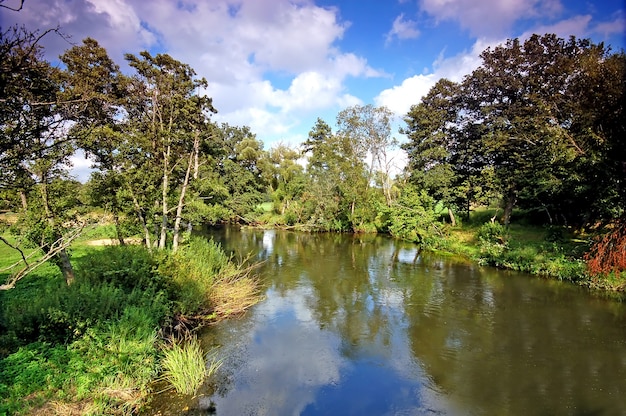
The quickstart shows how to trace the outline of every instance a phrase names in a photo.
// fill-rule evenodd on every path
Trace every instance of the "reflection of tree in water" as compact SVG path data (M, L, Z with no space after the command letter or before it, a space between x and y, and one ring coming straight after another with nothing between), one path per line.
M615 343L615 347L623 349L623 322L612 330L603 327L603 339L598 339L594 332L594 323L605 323L607 318L591 313L584 296L567 297L555 290L545 290L546 282L531 281L526 277L511 276L505 283L500 277L482 276L468 268L445 262L442 270L429 271L427 265L421 265L407 287L405 306L409 324L408 330L412 350L430 376L435 388L448 394L464 409L480 409L479 413L492 414L617 414L626 407L626 400L620 392L626 391L626 360L618 360L619 354L610 354L616 361L607 367L604 351L607 343Z

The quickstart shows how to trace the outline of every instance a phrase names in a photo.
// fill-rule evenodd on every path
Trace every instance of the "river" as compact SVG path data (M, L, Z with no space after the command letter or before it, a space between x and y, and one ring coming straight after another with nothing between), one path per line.
M593 295L574 285L479 266L475 264L419 251L415 245L375 235L320 234L223 228L209 232L229 252L265 261L259 270L266 298L240 319L226 321L204 331L201 339L206 349L217 347L224 364L197 398L181 398L171 394L155 398L157 414L280 415L626 415L626 304Z

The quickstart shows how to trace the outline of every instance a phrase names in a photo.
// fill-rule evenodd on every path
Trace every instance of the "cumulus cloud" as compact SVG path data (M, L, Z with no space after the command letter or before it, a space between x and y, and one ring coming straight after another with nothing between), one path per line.
M394 37L401 40L408 39L414 39L419 37L420 33L417 27L417 22L412 20L405 20L404 14L400 14L393 22L391 30L387 33L386 38L386 42L387 44L392 41Z
M496 38L504 36L517 20L543 16L556 16L563 8L560 0L426 0L422 0L420 4L423 11L429 14L439 21L451 20L456 21L473 35L477 37L483 37Z
M403 80L401 84L388 89L383 90L375 99L376 104L386 106L398 116L404 116L409 110L411 105L418 104L421 100L436 83L443 77L455 82L460 82L464 76L470 73L480 65L480 53L489 46L492 46L500 42L490 42L484 39L477 40L470 50L451 57L446 57L442 55L433 63L434 70L427 74L421 74L412 76Z
M124 69L128 69L123 60L124 53L137 54L143 50L163 52L189 65L209 81L209 87L205 92L210 96L219 112L215 120L251 126L262 139L283 133L298 123L298 115L325 108L360 103L358 99L345 91L345 79L352 77L375 77L383 75L369 66L365 58L341 50L338 45L350 23L340 20L338 8L317 6L311 0L185 0L181 1L159 0L29 0L23 11L10 15L16 22L32 28L60 27L77 44L86 36L94 37ZM62 38L51 36L44 44L49 59L53 60L72 45ZM273 83L277 75L282 81L281 87Z

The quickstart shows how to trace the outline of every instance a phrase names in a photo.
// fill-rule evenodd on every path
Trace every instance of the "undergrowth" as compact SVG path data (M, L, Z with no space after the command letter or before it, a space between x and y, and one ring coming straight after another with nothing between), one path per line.
M163 252L151 253L139 246L114 246L90 249L79 246L75 262L76 282L68 287L57 268L44 266L25 278L13 289L0 293L0 414L136 414L145 403L151 382L160 377L163 368L168 380L173 381L178 368L194 368L196 382L183 381L193 389L206 378L204 355L196 342L169 348L160 339L175 320L191 316L197 320L193 325L243 310L258 301L257 284L247 266L235 264L215 242L192 238L189 244L174 254ZM177 367L171 365L172 355L178 354ZM177 390L186 393L180 385Z

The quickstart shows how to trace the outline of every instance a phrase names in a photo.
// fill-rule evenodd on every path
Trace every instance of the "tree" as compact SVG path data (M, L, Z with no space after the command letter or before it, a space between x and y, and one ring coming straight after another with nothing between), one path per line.
M175 205L176 215L174 221L175 228L174 241L178 241L178 235L186 191L189 184L191 165L194 159L194 153L199 152L199 134L197 130L204 123L206 115L215 111L210 98L196 94L197 89L208 86L205 79L195 79L195 72L189 65L181 63L168 55L158 54L153 57L150 53L143 51L139 57L127 53L126 59L137 72L130 87L136 99L130 104L129 118L136 142L147 155L140 165L160 180L160 198L154 203L159 205L160 217L158 248L166 248L168 226L170 222L170 205L174 192L179 196ZM142 209L135 195L136 208L139 213Z
M246 214L250 213L264 200L267 184L267 177L266 172L268 168L266 153L263 149L263 143L259 141L247 126L239 127L223 124L218 130L218 141L220 149L217 155L217 164L216 169L227 191L222 202L231 212L234 217L244 218Z
M403 144L402 148L407 151L409 163L407 169L410 175L410 181L420 189L424 189L437 200L442 201L448 208L451 222L454 226L456 222L453 212L453 208L461 207L463 203L469 196L465 185L468 179L461 171L468 165L467 158L463 156L467 149L462 146L462 139L460 134L459 115L460 85L443 78L434 86L418 105L413 105L404 120L407 126L400 131L408 136L409 141Z
M308 207L309 214L313 226L324 229L341 230L355 229L363 224L364 218L363 212L367 198L367 170L364 162L365 154L364 149L356 139L346 134L334 134L326 123L319 119L309 134L309 142L304 144L310 153L307 170L310 180L310 189L303 194L303 201Z
M520 203L525 206L539 206L547 211L551 201L546 198L564 189L563 183L572 171L568 167L577 159L586 154L585 147L573 127L577 122L578 116L572 111L581 97L573 91L573 81L581 75L581 58L589 55L597 47L586 40L579 41L572 37L567 41L552 35L533 35L523 43L515 39L493 49L489 48L480 55L484 63L464 81L465 114L475 123L483 126L481 145L488 162L492 165L504 200L503 222L508 224L513 207Z
M394 115L387 107L375 107L370 104L365 106L356 105L342 110L337 117L337 122L339 129L339 133L352 139L356 153L362 160L370 159L365 192L367 192L374 178L376 171L383 173L383 192L388 206L392 201L391 187L392 183L391 177L392 159L390 153L398 144L396 139L391 136L391 121Z
M55 201L50 198L53 184L66 179L66 168L69 164L69 158L74 152L76 144L68 131L68 121L72 120L67 111L69 104L62 95L62 72L43 59L41 48L37 42L50 31L41 34L28 32L24 29L14 27L1 34L0 45L0 131L0 168L3 173L0 182L1 187L17 187L20 193L24 210L23 221L26 225L26 235L32 243L44 251L43 259L53 258L60 268L68 285L74 281L74 273L66 250L69 235L76 236L75 230L66 228L71 222L65 215L67 211L55 209ZM33 266L26 263L24 271L32 270ZM18 281L15 277L7 287L11 287ZM21 278L25 273L19 272L15 275ZM27 203L27 196L31 198L31 203Z
M268 181L271 195L281 214L285 214L286 210L291 210L294 206L295 201L300 198L305 188L304 168L297 162L301 155L298 151L282 144L278 145L270 149L268 157L269 161L269 170L270 176ZM298 222L302 220L300 212Z
M623 148L624 127L622 122L624 95L624 54L611 54L604 46L573 38L566 41L553 35L534 35L524 42L514 39L494 48L489 48L481 54L482 65L465 78L460 86L441 80L418 105L413 107L405 120L410 141L404 146L408 153L412 181L426 188L437 198L452 204L465 193L467 205L479 195L500 194L504 207L502 221L508 225L514 207L544 212L548 221L566 223L573 220L579 224L597 220L617 218L624 212L623 183L625 160Z

